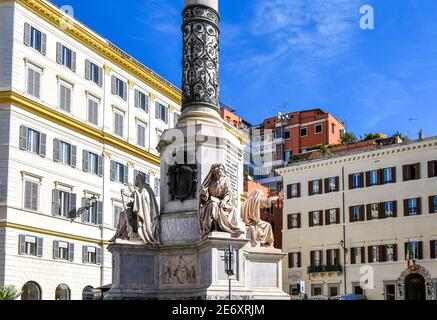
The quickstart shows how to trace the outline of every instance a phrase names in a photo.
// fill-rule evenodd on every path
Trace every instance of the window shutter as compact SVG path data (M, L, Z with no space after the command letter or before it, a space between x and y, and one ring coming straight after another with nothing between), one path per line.
M42 36L41 41L42 41L41 46L41 53L44 55L46 55L47 47L47 35L45 33L41 33L41 38Z
M76 72L76 52L72 51L71 56L72 54L71 60L72 58L71 69L74 72Z
M56 48L57 46L56 56L56 60L58 64L62 64L62 45L58 42L57 41L57 45Z
M407 181L409 177L408 176L408 165L404 165L403 168L403 181Z
M418 164L415 164L416 170L417 175L416 173L416 179L420 179L421 177L421 168L420 163L416 163Z
M354 222L354 207L349 207L349 221L350 223Z
M83 171L85 172L89 172L89 152L85 150L83 150Z
M27 150L27 131L28 131L27 127L23 126L20 126L20 143L19 143L21 151L22 150Z
M330 214L329 210L325 210L325 225L330 225Z
M368 187L370 186L370 172L367 172L365 173L366 177L366 185L365 183L366 187Z
M53 148L53 157L55 162L59 162L60 160L60 140L58 139L54 139Z
M98 225L102 225L103 223L103 203L102 201L98 201L97 204L97 223Z
M428 164L428 178L434 177L433 176L433 161L429 161Z
M421 241L419 242L418 243L418 258L419 260L423 259L423 242Z
M297 228L301 228L301 213L298 213L297 216L298 222L297 220L298 225Z
M98 176L102 177L103 175L103 156L98 156L98 173L97 171Z
M32 190L31 207L33 210L37 211L38 209L38 193L39 185L36 183L32 183L31 186Z
M68 246L68 258L70 262L73 262L74 260L74 245L73 243L69 243Z
M31 189L32 183L29 181L25 181L24 200L24 207L28 209L31 209Z
M86 246L82 246L82 263L87 263L88 261L87 262L88 258L88 247Z
M38 98L40 98L40 92L41 74L38 72L34 72L34 96Z
M26 46L30 46L31 38L31 26L27 23L25 23L24 26L24 43Z
M40 133L40 137L39 154L43 157L47 156L46 155L47 134L46 136L46 134Z
M134 92L134 94L135 92L134 97L135 95L134 102L135 107L139 108L140 106L140 99L139 95L141 94L139 92L136 88Z
M324 192L323 179L320 179L319 182L319 190L318 194L323 194Z
M379 169L377 172L377 179L378 179L377 183L378 185L382 185L384 180L383 178L384 176L384 171L383 169Z
M407 252L408 244L410 243L406 242L404 244L404 256L407 257Z
M335 181L336 185L336 192L339 192L340 190L340 183L339 185L340 181L339 177L337 177L335 178L336 182Z
M341 260L340 253L340 249L335 249L336 259L336 264L337 266L340 265L340 258Z
M351 173L348 178L348 183L350 191L352 188L353 190L353 176Z
M308 192L309 196L312 196L313 194L312 185L312 181L309 181L308 184Z
M301 256L301 252L300 252L297 254L298 258L298 267L301 268L302 266Z
M435 249L436 245L435 244L436 240L431 240L430 243L430 255L431 259L435 259L436 257L436 253Z
M421 215L422 213L422 199L420 198L418 198L416 199L417 203L417 215Z
M341 223L340 220L340 208L337 208L336 211L336 224L340 224Z
M71 165L72 167L76 167L77 163L77 147L75 145L71 145Z
M74 217L76 216L76 212L77 204L76 205L77 199L77 195L73 193L70 193L70 201L69 206L70 204L69 211L69 217L73 218Z
M397 217L397 201L393 201L393 217Z
M288 253L288 267L291 268L293 267L293 253Z
M59 259L59 242L55 240L53 243L53 259Z
M103 85L103 69L100 67L98 67L98 85L101 86Z
M364 205L363 205L359 207L360 211L360 221L365 221L364 216L364 212L365 208Z
M325 193L329 193L330 192L329 187L329 179L324 179L324 187Z
M386 250L386 246L384 245L380 245L379 248L379 262L385 262L386 260L386 254L385 256Z
M430 214L435 213L434 204L434 196L430 196L429 199L429 212Z
M301 195L301 185L299 182L297 185L297 197L299 197L300 199Z
M384 219L385 217L385 203L383 202L378 204L378 218L380 219Z
M164 111L165 109L165 121L164 121L167 125L169 121L169 113L168 108L165 107Z
M91 62L88 60L86 60L85 63L85 76L86 80L91 80Z
M117 90L116 89L116 78L113 74L111 77L111 93L115 95L116 95Z
M124 166L124 174L123 183L126 184L129 182L129 170L128 166Z
M372 263L373 262L372 255L372 246L369 246L368 249L368 263Z
M359 187L362 188L364 187L364 173L362 173L364 172L360 173L360 183Z
M404 216L408 216L408 200L406 200L408 199L404 200Z
M84 207L87 205L87 198L85 197L84 196L81 200L81 206ZM85 220L85 215L88 214L88 210L86 210L86 212L85 210L81 216L81 221L84 222Z
M102 263L103 256L102 253L102 249L100 248L96 248L96 263L97 265L101 265Z
M291 199L291 185L287 185L287 199Z
M327 265L327 266L331 266L333 261L332 262L331 255L332 250L326 250L326 255L327 261L326 259Z
M25 235L19 235L19 242L18 249L18 253L21 255L25 254Z
M37 257L42 257L43 255L43 238L37 238Z
M156 100L155 102L155 117L156 119L160 119L160 105Z
M315 255L314 251L311 251L310 254L310 265L313 266L315 265L314 261L315 259Z
M313 227L313 225L312 212L309 212L308 216L309 218L309 227Z
M350 252L351 254L350 259L352 260L350 260L352 265L356 264L356 248L351 248Z
M396 183L397 181L397 172L396 167L392 167L394 168L391 168L392 178L392 183Z
M116 165L115 161L111 160L110 165L110 179L111 181L115 181L116 177Z
M59 215L60 207L60 194L59 190L55 189L54 189L52 193L52 198L53 196L52 203L52 215Z
M397 249L398 245L397 244L393 244L393 261L398 261L398 247Z
M127 100L127 83L125 82L123 82L123 89L122 98L125 100Z
M287 228L288 230L292 229L292 215L290 214L288 215L287 216Z

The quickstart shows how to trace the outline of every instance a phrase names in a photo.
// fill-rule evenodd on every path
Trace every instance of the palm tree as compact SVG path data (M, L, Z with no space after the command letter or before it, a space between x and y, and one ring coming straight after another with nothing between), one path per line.
M8 287L0 288L0 301L5 300L15 300L20 297L22 292L17 289L16 287L12 286L6 286Z

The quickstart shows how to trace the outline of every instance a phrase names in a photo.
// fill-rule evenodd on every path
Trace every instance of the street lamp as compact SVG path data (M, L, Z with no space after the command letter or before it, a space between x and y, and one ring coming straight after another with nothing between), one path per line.
M230 244L228 248L228 249L225 250L224 258L225 268L225 272L228 276L229 284L229 300L232 300L232 295L231 280L232 282L231 276L234 276L235 272L234 271L234 260L235 262L234 256L234 252L233 248Z
M97 205L97 197L93 195L92 197L86 199L85 201L85 205L77 209L76 212L74 212L70 213L70 215L71 219L75 219L81 215L86 211L89 210Z

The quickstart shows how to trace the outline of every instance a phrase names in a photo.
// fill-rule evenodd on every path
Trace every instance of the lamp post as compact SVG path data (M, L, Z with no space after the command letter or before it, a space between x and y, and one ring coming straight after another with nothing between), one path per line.
M225 272L228 276L229 286L229 300L232 300L232 293L231 280L232 282L231 276L234 276L235 272L234 271L234 260L235 262L234 256L234 252L233 248L230 244L228 248L228 249L225 250L224 260L225 264Z
M87 198L84 206L81 207L76 210L76 212L74 212L70 213L70 217L71 219L75 219L81 215L86 211L89 210L95 206L96 206L98 200L96 196L92 196L91 198Z

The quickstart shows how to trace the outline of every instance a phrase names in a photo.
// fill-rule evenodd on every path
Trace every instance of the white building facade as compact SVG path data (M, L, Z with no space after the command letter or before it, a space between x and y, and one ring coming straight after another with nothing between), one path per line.
M305 281L305 294L311 298L330 297L347 294L365 294L369 300L392 300L437 299L437 138L430 138L411 142L377 147L369 150L294 163L276 171L283 176L287 194L284 200L283 235L283 250L289 257L283 261L283 288L292 295L298 296L297 282Z
M180 90L145 67L73 18L65 16L62 11L45 0L18 0L14 1L0 1L0 139L0 287L11 285L24 289L22 299L82 299L83 289L111 284L111 255L106 250L107 240L113 236L122 207L120 191L138 173L144 173L155 192L159 196L160 176L159 156L156 148L162 132L176 125L180 112ZM98 201L94 208L77 217L76 210L92 198Z

